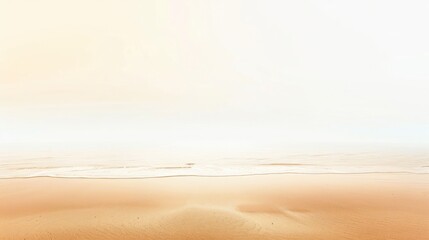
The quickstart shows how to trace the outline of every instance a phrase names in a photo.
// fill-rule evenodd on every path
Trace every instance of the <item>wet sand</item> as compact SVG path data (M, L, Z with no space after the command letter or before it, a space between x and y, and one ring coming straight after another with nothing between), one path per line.
M172 239L170 240L236 239L240 240L269 239L321 240L350 239L363 240L367 239L422 240L429 239L429 176L408 174L358 174L354 175L338 174L285 174L275 175L232 177L179 177L144 179L75 179L53 178L0 179L0 240L38 240L51 239L70 240L74 239L103 240Z

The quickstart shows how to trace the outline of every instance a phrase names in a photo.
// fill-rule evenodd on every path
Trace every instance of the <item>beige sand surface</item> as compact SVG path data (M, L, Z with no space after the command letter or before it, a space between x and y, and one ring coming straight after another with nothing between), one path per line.
M179 177L152 179L71 179L49 178L9 179L0 180L0 240L42 240L47 239L72 240L107 240L116 239L127 240L150 239L174 240L237 239L249 240L260 239L291 239L334 240L338 239L381 240L393 239L398 240L422 240L429 239L429 175L395 174L327 175L313 175L313 174L273 175L237 177Z

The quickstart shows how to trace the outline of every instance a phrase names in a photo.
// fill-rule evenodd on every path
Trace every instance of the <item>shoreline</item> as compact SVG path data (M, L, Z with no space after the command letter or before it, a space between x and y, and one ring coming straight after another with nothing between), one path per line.
M416 175L429 175L429 170L428 172L396 171L374 171L352 172L297 172L287 171L285 172L248 173L238 174L240 173L234 174L177 174L167 175L143 176L139 177L134 174L129 174L133 176L128 177L122 176L82 176L78 175L78 176L47 175L23 176L0 177L0 180L15 179L49 178L72 179L148 179L169 178L192 177L205 177L209 178L234 177L259 176L274 175L361 175L384 174L393 174Z

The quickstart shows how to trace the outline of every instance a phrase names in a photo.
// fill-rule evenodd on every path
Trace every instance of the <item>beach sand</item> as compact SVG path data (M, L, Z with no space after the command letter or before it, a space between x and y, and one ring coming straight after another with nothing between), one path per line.
M92 240L127 240L150 239L175 240L213 239L232 240L276 239L317 240L321 239L332 240L340 239L373 240L422 240L429 239L429 176L408 174L357 174L353 175L341 174L284 174L280 175L245 176L237 177L178 177L143 179L80 179L46 178L8 179L0 180L0 240L42 240L46 239L71 240L79 239Z

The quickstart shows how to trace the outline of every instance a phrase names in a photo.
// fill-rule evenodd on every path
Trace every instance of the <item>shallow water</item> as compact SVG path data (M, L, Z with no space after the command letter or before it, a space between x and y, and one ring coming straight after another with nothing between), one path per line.
M192 156L188 157L162 156L148 156L142 153L131 152L123 153L66 152L59 153L45 152L27 153L9 153L0 155L0 178L29 177L49 176L56 177L118 178L139 178L181 176L230 176L285 173L293 173L322 174L326 173L347 174L372 173L410 173L425 174L429 173L429 153L420 152L416 153L403 152L399 153L365 152L348 152L340 153L330 152L308 153L260 154L233 156Z

